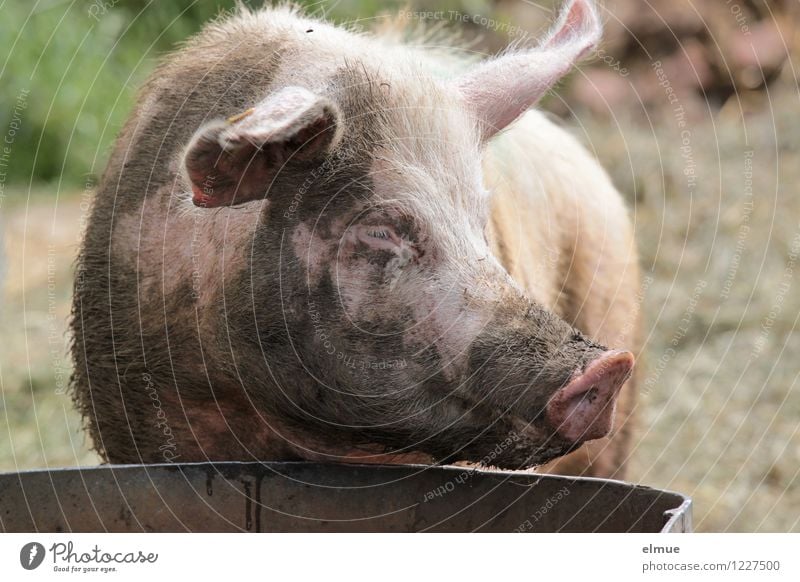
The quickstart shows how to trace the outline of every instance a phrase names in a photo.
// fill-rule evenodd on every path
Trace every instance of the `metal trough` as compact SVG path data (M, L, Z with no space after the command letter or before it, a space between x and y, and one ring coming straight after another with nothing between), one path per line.
M337 465L297 462L280 463L210 463L108 466L0 474L0 530L7 532L175 532L192 531L215 532L471 532L685 532L691 530L691 500L679 494L610 480L569 478L529 473L492 471L458 467Z

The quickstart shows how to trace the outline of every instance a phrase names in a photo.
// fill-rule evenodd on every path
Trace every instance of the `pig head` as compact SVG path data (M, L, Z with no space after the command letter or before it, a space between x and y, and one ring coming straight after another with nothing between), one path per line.
M631 353L600 346L525 295L493 255L485 235L492 197L483 189L480 169L482 145L520 116L599 41L601 25L591 2L576 0L568 4L551 34L535 49L500 56L448 82L415 75L411 63L398 64L395 71L346 70L332 83L291 83L271 90L241 114L202 125L185 148L184 167L195 205L211 213L222 207L261 204L262 219L248 236L246 268L225 286L224 302L238 305L218 324L236 345L233 356L253 407L284 428L301 450L319 442L342 454L362 446L389 453L423 452L438 461L466 460L513 468L533 466L569 452L585 441L605 436L611 429L616 397L634 365Z
M536 466L610 431L617 396L634 363L630 352L597 344L529 294L506 271L508 257L492 254L503 245L493 226L493 200L481 172L489 142L518 119L600 39L600 25L592 2L571 0L550 33L536 48L506 52L449 79L435 75L443 69L430 55L407 45L396 46L307 18L288 7L246 10L213 24L167 59L144 87L138 107L118 139L97 194L78 259L73 306L73 393L98 451L110 462L323 459L468 461L509 468Z

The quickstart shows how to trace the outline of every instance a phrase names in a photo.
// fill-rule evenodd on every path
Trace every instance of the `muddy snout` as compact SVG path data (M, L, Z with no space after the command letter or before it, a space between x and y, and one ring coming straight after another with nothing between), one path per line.
M612 428L617 397L625 381L630 377L634 364L634 356L630 352L614 350L604 352L588 364L583 372L573 378L553 395L546 406L546 420L555 433L567 441L576 444L606 436Z

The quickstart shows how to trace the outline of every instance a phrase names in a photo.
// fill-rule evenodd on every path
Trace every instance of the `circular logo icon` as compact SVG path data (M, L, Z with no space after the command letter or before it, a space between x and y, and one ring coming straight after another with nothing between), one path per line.
M20 562L23 568L27 570L32 570L41 565L45 557L45 549L43 545L37 542L30 542L23 546L20 552Z

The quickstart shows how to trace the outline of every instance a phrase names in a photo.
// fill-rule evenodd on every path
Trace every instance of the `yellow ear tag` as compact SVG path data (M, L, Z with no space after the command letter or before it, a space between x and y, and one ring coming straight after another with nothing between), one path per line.
M253 113L254 108L250 108L238 114L232 116L227 119L227 123L232 124L237 122L245 118Z

